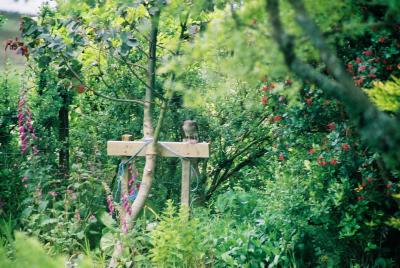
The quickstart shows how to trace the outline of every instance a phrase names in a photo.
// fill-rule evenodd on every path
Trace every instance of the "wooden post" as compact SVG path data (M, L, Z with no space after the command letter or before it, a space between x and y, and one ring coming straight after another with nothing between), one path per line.
M128 165L125 165L123 179L122 177L121 186L121 200L126 194L128 197L129 193L129 189L128 185L129 177L129 172ZM122 142L123 141L130 141L132 136L133 135L125 134L121 137ZM125 156L121 158L124 163L126 161L130 158L127 156ZM121 213L124 218L126 213L125 209L122 209L121 212Z
M181 204L186 206L189 207L190 189L190 160L184 159L182 161L182 173L181 192Z

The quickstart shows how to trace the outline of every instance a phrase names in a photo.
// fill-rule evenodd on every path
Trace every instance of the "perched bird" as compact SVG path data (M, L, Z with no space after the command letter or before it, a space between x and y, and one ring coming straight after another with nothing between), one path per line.
M191 143L196 143L198 140L198 127L196 121L190 120L185 120L183 124L182 128L184 132L186 140L187 141Z

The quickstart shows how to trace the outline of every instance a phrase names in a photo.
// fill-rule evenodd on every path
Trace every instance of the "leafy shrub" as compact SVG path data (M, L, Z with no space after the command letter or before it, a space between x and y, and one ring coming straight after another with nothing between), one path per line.
M16 233L16 239L13 245L15 249L15 253L12 259L8 257L4 247L0 247L0 267L9 267L22 268L26 267L39 268L56 268L65 267L66 264L70 262L63 257L59 256L51 256L46 253L44 247L35 239L29 237L22 233ZM86 268L93 267L93 264L86 258L80 258L81 260L77 260L79 268Z
M385 83L379 82L373 83L374 87L370 90L366 90L366 92L375 104L382 110L392 112L397 112L400 108L400 79L393 77L393 81L386 81Z
M204 238L204 231L202 228L199 220L195 218L189 218L189 210L183 206L178 213L171 200L168 200L166 208L162 215L161 220L159 223L151 233L151 242L153 247L150 251L150 254L152 261L156 267L203 267L203 261L205 257L205 245L202 243Z

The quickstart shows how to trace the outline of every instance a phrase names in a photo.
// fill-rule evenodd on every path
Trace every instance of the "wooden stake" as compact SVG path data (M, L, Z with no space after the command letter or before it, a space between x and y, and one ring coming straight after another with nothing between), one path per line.
M182 162L182 173L181 192L181 204L186 206L189 207L190 189L190 160L183 159Z
M121 200L126 194L128 197L129 193L128 184L129 176L129 172L128 165L125 165L124 173L123 178L121 182ZM133 135L125 134L121 137L122 142L123 141L130 141L132 136ZM123 217L125 218L126 211L124 210L126 209L122 209L121 212ZM126 161L130 158L126 156L124 156L123 158L122 156L122 161Z

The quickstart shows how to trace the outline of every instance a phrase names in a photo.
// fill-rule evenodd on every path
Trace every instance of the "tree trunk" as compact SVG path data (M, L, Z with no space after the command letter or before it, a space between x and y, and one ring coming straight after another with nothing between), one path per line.
M156 165L156 145L157 143L159 130L157 125L157 133L155 136L152 121L152 110L153 92L155 89L156 57L157 39L159 19L159 11L157 13L151 16L151 29L149 39L149 58L147 74L148 76L148 87L146 87L144 102L143 132L144 140L149 142L146 148L145 165L139 190L136 198L131 206L131 215L126 214L126 222L128 230L132 228L139 214L142 209L149 194L154 177L154 172ZM121 240L117 241L117 242L108 267L112 268L117 266L117 260L122 253L123 248L123 244ZM162 108L158 124L162 122L165 112Z
M141 184L136 198L132 205L132 214L127 220L129 228L137 218L141 210L144 206L146 200L149 194L154 176L154 172L156 164L156 147L157 141L154 136L154 130L152 120L152 104L153 98L152 94L155 89L156 55L157 41L159 18L159 13L158 13L151 17L151 28L149 40L149 51L148 74L148 83L149 87L146 87L144 108L143 129L144 139L150 142L146 149L145 164Z

